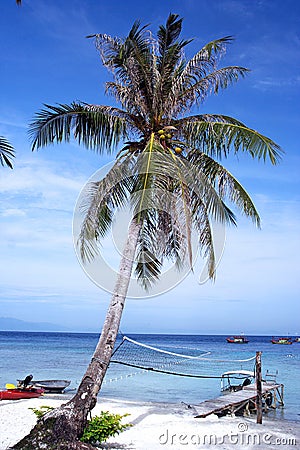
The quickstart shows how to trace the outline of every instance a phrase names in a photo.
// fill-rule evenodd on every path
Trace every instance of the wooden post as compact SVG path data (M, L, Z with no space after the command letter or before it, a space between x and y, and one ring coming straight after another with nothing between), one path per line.
M281 406L284 407L284 386L285 385L281 384Z
M262 424L262 382L261 361L261 356L262 352L258 351L256 353L256 392L257 390L256 399L257 420L257 424Z
M276 409L277 403L277 389L274 389L273 394L273 401L272 406L275 410Z

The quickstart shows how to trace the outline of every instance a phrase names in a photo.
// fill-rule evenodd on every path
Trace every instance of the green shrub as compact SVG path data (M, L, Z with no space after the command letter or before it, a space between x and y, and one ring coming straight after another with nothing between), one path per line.
M106 441L110 437L118 434L123 431L127 428L132 426L132 424L121 424L121 420L130 414L119 415L111 413L107 411L102 411L100 416L96 416L89 420L87 425L81 438L82 442L90 443L92 445Z
M38 418L39 419L43 417L46 413L55 408L52 408L54 407L43 405L45 406L41 406L38 410L38 408L30 408Z

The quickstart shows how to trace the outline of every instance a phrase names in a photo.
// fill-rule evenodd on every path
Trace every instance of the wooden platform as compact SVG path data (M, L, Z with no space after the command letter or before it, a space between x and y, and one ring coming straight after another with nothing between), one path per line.
M219 414L234 413L243 408L249 407L250 405L255 406L256 398L256 385L250 385L243 388L242 390L226 394L214 399L207 400L197 405L193 405L193 407L197 412L196 418L204 418L211 414ZM264 398L270 391L273 396L273 402L275 402L278 397L280 405L283 405L283 384L265 383L262 384L262 393ZM281 389L281 392L278 390Z

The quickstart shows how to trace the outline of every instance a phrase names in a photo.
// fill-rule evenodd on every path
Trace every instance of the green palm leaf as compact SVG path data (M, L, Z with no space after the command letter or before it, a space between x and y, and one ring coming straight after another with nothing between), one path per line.
M8 140L2 136L0 136L0 162L2 166L7 166L12 169L13 167L12 161L15 156L15 154L14 147L10 144Z
M191 199L194 214L193 215L193 224L195 228L198 233L198 238L200 251L202 256L206 260L207 268L207 273L210 279L214 279L216 270L216 261L214 244L214 240L211 223L204 204L199 197L192 194Z
M122 138L126 137L126 121L122 115L122 111L115 108L104 106L91 106L84 104L79 104L74 102L70 105L61 105L55 106L45 105L47 109L42 110L36 114L35 119L30 126L30 133L32 140L32 149L43 147L52 143L69 142L72 136L77 140L79 144L83 144L88 148L100 152L106 151L111 152L117 146Z
M197 148L203 152L214 157L220 158L225 155L225 158L232 149L235 154L241 151L249 153L254 158L268 160L274 165L280 160L282 152L281 147L269 138L250 128L238 121L227 116L213 115L204 115L202 116L192 116L181 121L179 126L185 138L186 144L193 148Z
M249 195L243 187L233 175L222 165L207 155L195 151L188 154L188 159L202 171L208 178L219 194L222 199L227 198L238 207L241 212L252 219L254 223L257 227L260 227L260 218L253 202Z
M100 181L90 183L87 187L82 195L82 202L80 206L80 210L84 217L77 243L82 261L91 261L98 252L98 246L99 242L107 233L110 229L115 209L127 203L128 197L132 187L132 162L129 157L121 162L117 160L106 176Z
M244 68L235 66L216 70L219 59L225 53L226 47L232 40L231 35L226 37L212 41L207 44L192 58L184 64L178 65L178 70L174 72L168 98L166 105L170 115L172 116L184 113L192 107L194 101L200 98L200 104L211 92L211 88L215 85L215 94L222 83L223 88L228 86L228 81L232 82L237 80L239 76L244 76L248 70Z
M148 209L147 219L144 217L142 221L142 225L137 247L136 264L135 273L139 282L144 289L149 290L154 283L158 280L161 273L162 264L158 257L155 235L156 218L156 214L155 210L149 211Z
M185 111L187 107L191 107L195 104L199 104L203 103L207 96L212 92L216 94L218 93L219 89L226 89L231 84L238 81L240 78L245 76L249 70L245 68L237 66L233 66L229 67L225 67L210 73L198 81L195 82L195 77L194 75L190 77L193 81L192 83L188 83L182 91L178 95L178 104L184 105Z
M136 103L144 104L144 110L150 110L152 103L152 81L150 69L151 57L151 50L149 47L149 39L146 34L146 25L141 27L139 21L136 21L130 31L126 39L113 38L104 34L98 34L89 37L95 37L96 46L100 53L104 65L114 72L115 77L121 84L130 86L131 90L137 97Z

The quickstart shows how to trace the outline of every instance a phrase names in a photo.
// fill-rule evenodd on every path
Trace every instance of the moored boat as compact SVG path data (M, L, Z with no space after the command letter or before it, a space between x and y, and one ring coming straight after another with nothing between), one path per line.
M233 392L241 390L245 387L253 383L255 378L255 374L253 371L243 370L237 370L233 371L229 371L222 374L221 379L221 391L224 392Z
M241 335L242 336L234 336L226 338L226 339L228 343L245 344L249 342L249 341L246 337Z
M43 389L45 393L63 393L64 390L70 385L71 381L69 380L30 380L30 385L35 388L39 388ZM19 384L23 384L21 380L18 380Z
M14 389L8 389L1 391L0 392L0 400L16 400L33 398L37 398L41 396L45 390L41 389L34 389L36 388L28 389L20 389L16 388Z
M284 338L283 337L279 338L275 338L273 337L271 341L273 345L274 344L288 345L292 344L292 339L288 337Z
M41 388L47 393L61 393L70 385L71 381L67 380L33 380L31 383L34 387Z

